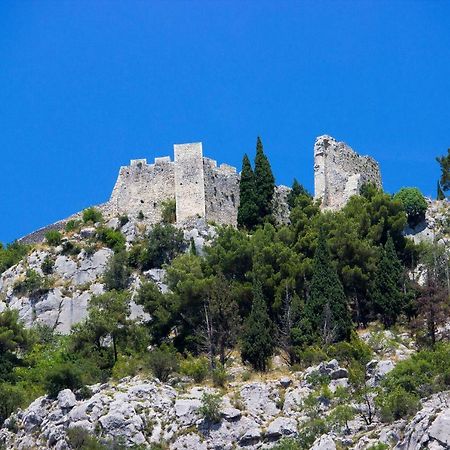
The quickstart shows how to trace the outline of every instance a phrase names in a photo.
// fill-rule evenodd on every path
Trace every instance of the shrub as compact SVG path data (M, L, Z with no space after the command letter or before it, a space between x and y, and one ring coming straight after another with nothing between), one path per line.
M122 290L128 287L131 271L128 265L128 259L126 253L123 251L115 253L108 261L107 267L103 275L103 280L105 284L105 288L108 290Z
M199 412L202 418L207 421L212 423L216 423L220 421L221 415L220 409L222 401L221 394L204 393L201 399L201 405L199 409Z
M81 369L74 364L70 363L62 363L49 372L45 380L45 388L50 398L56 398L59 392L64 389L71 389L72 391L79 389L83 386Z
M16 264L25 256L26 256L30 248L30 246L22 244L16 241L8 245L5 249L0 242L0 274L9 268Z
M83 222L86 223L90 222L95 223L99 223L103 221L103 217L101 212L97 209L93 207L92 207L85 209L82 214Z
M223 366L219 365L221 366L215 368L212 372L212 377L213 385L216 387L224 387L227 381L228 375L226 370Z
M79 220L72 219L68 221L65 226L65 231L67 232L71 232L76 230L80 227L81 223Z
M283 438L272 447L272 450L302 450L298 441L292 438Z
M124 235L120 231L111 229L106 227L99 227L96 234L98 239L116 252L121 251L125 249L125 243L126 241Z
M91 434L85 429L81 427L76 426L68 429L66 433L68 443L72 449L79 450L102 450L106 449L98 440L95 436Z
M54 268L54 264L55 264L53 260L50 256L46 256L44 260L41 265L41 269L42 271L45 275L49 275L52 273L53 273Z
M180 368L181 373L188 376L193 378L196 383L201 383L206 377L208 373L209 367L209 363L207 357L200 357L196 358L192 356L188 356L187 358L181 361Z
M127 214L119 216L119 223L120 227L122 227L129 222L129 218Z
M13 385L6 383L0 383L0 426L16 409L20 407L24 400L24 397L21 389Z
M61 233L57 230L50 230L45 234L45 238L47 242L50 246L56 246L60 245L62 238L62 237Z
M176 200L174 199L168 199L170 200L163 201L162 204L162 218L163 222L167 224L171 224L176 222Z
M414 227L424 219L425 215L428 205L423 195L418 188L408 187L402 189L394 195L394 200L399 201L403 206L407 214L408 218L408 222L411 227Z
M77 245L70 241L65 241L62 245L63 249L62 250L62 254L65 255L78 255L81 251L81 247Z
M152 372L160 381L165 382L169 379L170 374L178 370L178 357L176 352L174 348L166 344L162 344L160 347L154 350L150 353L149 360L149 365Z
M14 293L18 295L23 295L36 296L41 295L48 291L50 287L49 282L46 278L41 276L39 273L32 269L27 269L24 279L16 281L13 288Z
M416 413L419 408L420 400L418 396L407 391L400 387L397 388L386 394L378 396L377 400L380 410L380 417L383 422L390 422L411 416Z

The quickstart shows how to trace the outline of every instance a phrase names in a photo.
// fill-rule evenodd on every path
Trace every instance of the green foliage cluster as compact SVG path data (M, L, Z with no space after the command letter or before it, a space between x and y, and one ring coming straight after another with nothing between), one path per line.
M403 206L407 214L408 218L408 222L411 227L415 226L419 223L425 218L425 214L428 206L427 202L419 189L411 187L412 188L402 188L395 194L394 199L400 202Z
M272 203L275 186L275 181L268 158L264 152L261 139L258 136L257 140L255 161L253 170L248 156L245 154L243 158L240 186L240 203L238 211L238 226L251 230L258 224L272 220Z
M220 422L221 416L220 407L221 409L222 399L220 394L204 393L201 399L201 405L199 409L199 413L202 418L206 421L212 423L216 423Z
M176 200L174 199L168 199L170 200L163 201L162 204L161 213L163 222L167 224L172 224L176 222Z
M184 251L185 245L183 238L183 232L170 224L156 224L150 230L146 238L141 242L135 244L130 253L130 263L132 267L139 268L143 270L148 270L152 268L160 268L165 264L170 263L176 255Z
M9 268L21 261L23 257L27 255L31 247L16 241L9 244L5 247L0 243L0 274Z
M390 371L383 382L383 392L379 396L377 400L380 408L381 416L385 421L390 421L395 420L413 415L419 409L419 399L441 391L449 389L450 383L450 344L444 343L437 346L433 349L424 349L413 355L408 360L400 361L392 371Z
M124 236L119 230L115 230L104 226L100 226L97 230L96 235L98 239L108 247L117 252L124 250L126 241Z
M47 242L50 246L58 246L61 242L62 238L62 234L57 230L53 229L55 230L50 230L46 233L45 234L45 238Z
M90 207L86 209L85 209L82 214L82 218L84 223L92 223L94 224L103 222L103 218L102 214L99 210L94 207Z
M16 281L14 285L13 290L16 295L23 296L21 295L37 296L41 295L47 292L51 287L51 281L46 277L41 276L38 272L32 269L27 269L24 278Z

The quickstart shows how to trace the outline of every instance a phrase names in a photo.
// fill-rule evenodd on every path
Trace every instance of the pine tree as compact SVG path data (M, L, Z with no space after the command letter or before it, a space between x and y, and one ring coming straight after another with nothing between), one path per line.
M310 321L315 332L322 336L325 343L346 339L348 338L351 330L352 324L347 301L342 284L339 278L335 268L332 264L324 230L321 229L317 248L315 252L313 264L313 274L310 286L309 296L306 303L306 311L307 317Z
M245 154L243 158L240 185L240 202L238 210L238 226L248 228L246 229L251 229L256 225L258 218L258 207L256 201L256 195L255 176L253 171L247 154Z
M398 317L401 312L403 299L402 286L403 272L401 263L397 255L392 237L389 235L383 250L381 258L375 275L375 279L371 296L376 310L380 314L381 319L385 326L390 326L396 323Z
M275 186L275 182L269 161L263 150L263 145L259 136L257 140L255 163L255 175L256 199L259 210L259 219L261 222L271 216L272 212L272 203Z
M441 176L439 182L439 186L438 195L441 195L445 197L445 192L450 191L450 149L447 150L447 155L441 156L436 158L436 160L439 164L441 169Z
M262 371L266 370L269 357L273 354L274 347L273 330L273 325L269 317L265 300L263 296L262 287L260 282L256 281L253 288L253 299L251 311L245 323L242 336L241 355L243 361L247 361L253 366L255 370Z

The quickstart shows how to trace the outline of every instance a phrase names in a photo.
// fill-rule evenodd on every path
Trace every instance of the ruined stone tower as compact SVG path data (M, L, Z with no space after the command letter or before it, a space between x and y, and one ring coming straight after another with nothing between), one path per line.
M317 138L314 147L314 167L315 199L321 199L321 208L335 210L344 206L351 196L359 194L362 186L367 183L374 183L377 187L381 188L382 184L380 170L377 162L371 157L359 155L343 142L339 142L330 136L325 135Z

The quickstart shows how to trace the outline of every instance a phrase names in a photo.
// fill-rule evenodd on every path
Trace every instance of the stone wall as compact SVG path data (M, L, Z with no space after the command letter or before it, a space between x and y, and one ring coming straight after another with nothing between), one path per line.
M351 196L359 194L362 185L369 183L373 183L379 187L382 187L381 176L378 164L373 158L366 156L361 156L352 150L348 145L333 138L325 135L316 138L314 149L315 199L321 199L322 208L335 210L343 207Z
M240 177L235 168L225 164L223 164L218 167L216 161L208 158L203 158L203 162L205 189L206 214L207 220L220 224L226 224L236 226L237 222L237 211L239 203L239 187Z
M161 214L162 202L175 198L175 164L171 162L170 157L164 157L162 158L156 158L154 164L147 164L146 159L131 160L130 166L124 166L120 168L119 175L108 203L108 209L111 214L126 214L133 218L137 217L142 211L147 222L151 223L155 223L161 220Z

